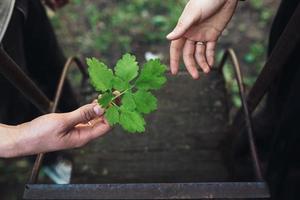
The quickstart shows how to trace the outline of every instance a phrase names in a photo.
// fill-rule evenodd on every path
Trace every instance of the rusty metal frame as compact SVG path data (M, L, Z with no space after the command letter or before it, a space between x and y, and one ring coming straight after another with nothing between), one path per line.
M221 60L218 70L222 73L225 64L229 57L231 61L232 62L235 74L235 76L239 90L239 94L241 99L242 105L242 110L246 125L247 130L247 134L250 148L251 155L253 162L253 166L256 177L259 181L263 181L263 178L260 165L259 159L257 153L254 136L252 121L250 112L247 104L245 91L243 79L239 63L235 51L230 48L226 50L225 51Z
M273 81L278 75L291 54L300 42L300 35L297 30L300 25L300 4L293 15L277 43L265 66L247 97L244 90L242 76L237 58L233 50L231 49L226 50L219 66L220 71L229 57L233 63L242 102L242 107L235 119L234 124L240 124L245 121L247 130L254 170L256 175L257 181L251 182L228 182L206 183L158 183L116 184L81 184L69 185L37 184L38 173L43 157L43 153L38 156L32 171L29 183L25 186L24 199L125 199L200 199L223 198L268 198L270 196L267 184L263 180L258 157L256 150L251 119L251 114L255 109L262 98L265 95ZM25 74L17 65L6 53L1 47L0 50L0 72L31 102L43 113L55 112L59 101L61 92L68 69L73 61L77 64L85 76L84 69L77 58L69 58L64 68L58 87L54 101L50 101L43 93Z
M127 199L198 199L225 198L268 198L270 194L267 185L262 178L253 138L251 119L250 115L246 114L246 122L249 132L250 145L254 164L254 168L258 182L237 182L183 183L152 183L122 184L71 184L67 185L39 184L37 183L40 167L43 160L44 154L38 154L28 183L25 187L23 199L114 199L118 198ZM43 113L52 112L56 112L62 90L67 73L72 63L75 62L82 73L84 78L88 78L84 67L78 58L74 57L68 59L63 69L58 85L55 97L52 103L39 89L13 61L6 53L3 49L0 49L0 72L13 84ZM244 90L242 82L242 78L238 62L233 50L230 49L225 52L220 65L220 71L229 57L235 66L237 79L240 89L241 99L242 97L244 111L248 114Z
M201 199L224 198L238 199L243 198L256 198L258 199L271 197L266 183L263 179L257 154L254 140L251 117L247 106L246 99L245 90L243 86L243 81L239 63L236 54L231 48L225 51L218 69L222 73L222 68L229 59L232 61L235 71L237 82L239 86L240 94L243 104L243 109L245 116L246 125L248 132L248 136L253 162L254 171L256 176L256 181L250 182L215 182L173 183L145 183L123 184L69 184L65 185L45 184L36 184L36 179L39 167L39 159L37 166L33 171L31 182L25 186L23 199Z
M263 180L258 157L255 146L251 118L252 113L268 90L271 84L278 75L294 50L300 43L300 35L297 29L300 25L300 6L299 4L277 43L258 78L247 97L244 90L241 72L239 66L235 53L230 48L226 51L219 66L220 70L230 56L233 63L242 101L242 107L239 112L234 121L235 126L246 123L253 165L257 180L256 182L246 182L190 183L175 183L165 184L161 183L145 184L88 184L66 185L56 185L36 184L39 170L43 155L39 155L34 166L29 183L25 186L24 199L113 199L117 198L128 199L162 199L200 199L223 198L267 198L270 196L267 184ZM6 53L1 47L0 50L0 72L32 103L43 113L55 112L58 103L61 90L69 67L73 61L80 65L80 61L76 58L70 58L66 64L63 71L54 102L50 101L43 93L25 74L17 65ZM83 73L85 77L87 73Z

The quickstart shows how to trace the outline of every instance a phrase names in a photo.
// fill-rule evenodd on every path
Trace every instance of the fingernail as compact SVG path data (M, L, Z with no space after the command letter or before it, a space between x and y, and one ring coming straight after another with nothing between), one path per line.
M104 112L102 108L98 105L96 105L96 107L95 105L93 109L94 111L97 116L101 116L103 113Z
M172 75L175 75L175 73L173 69L170 70Z
M211 70L209 68L205 68L204 72L207 73Z
M199 79L199 75L198 74L194 74L193 76L192 74L192 78L196 80Z

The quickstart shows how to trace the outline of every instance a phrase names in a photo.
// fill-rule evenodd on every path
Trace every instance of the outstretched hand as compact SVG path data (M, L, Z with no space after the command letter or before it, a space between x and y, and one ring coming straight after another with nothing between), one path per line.
M214 59L216 43L222 32L230 20L235 10L237 4L237 0L190 0L187 4L181 16L178 21L177 25L172 32L167 35L167 39L171 40L170 51L170 63L171 73L175 75L178 71L181 54L183 55L183 59L187 70L194 79L199 79L198 65L207 74L214 63Z
M92 140L103 135L109 131L110 127L103 115L104 110L99 107L98 103L93 103L81 107L74 111L67 113L57 113L44 115L33 120L27 123L22 124L11 129L11 134L7 135L15 146L9 146L6 150L7 154L4 157L11 157L36 154L44 152L48 152L66 149L80 147ZM10 154L7 153L11 149L12 150Z

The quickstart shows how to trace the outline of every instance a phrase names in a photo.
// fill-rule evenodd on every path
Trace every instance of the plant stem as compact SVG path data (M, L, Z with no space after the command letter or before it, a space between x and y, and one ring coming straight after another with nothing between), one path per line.
M119 108L119 106L113 102L111 102L113 106L115 106Z
M134 86L135 85L132 86L129 88L120 93L120 94L115 96L112 100L112 101L121 96L129 90L131 90Z

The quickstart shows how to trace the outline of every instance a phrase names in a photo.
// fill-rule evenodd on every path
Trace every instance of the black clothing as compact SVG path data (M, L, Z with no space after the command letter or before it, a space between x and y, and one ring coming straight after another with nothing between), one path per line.
M2 42L4 48L11 57L36 83L40 87L50 100L53 100L60 75L64 64L66 60L59 46L52 28L43 6L39 0L22 0L16 1L16 5L10 22ZM3 95L0 99L0 122L7 124L19 124L31 120L40 115L37 109L23 97L21 93L16 89L0 74L0 90ZM61 102L59 108L62 112L70 111L78 107L78 104L68 81L67 81L63 90Z
M290 56L288 61L285 65L280 75L273 84L268 95L267 108L268 113L272 118L273 129L271 138L268 139L271 142L270 155L267 172L267 179L269 183L273 197L271 199L282 199L286 200L295 199L300 199L300 156L300 120L299 116L300 110L300 44L298 44L296 49ZM270 36L269 47L269 53L271 53L276 43L298 5L300 5L300 0L283 0L273 23ZM299 29L298 33L300 34L300 27L296 27Z
M66 60L61 49L58 44L54 31L47 16L41 1L37 0L18 0L15 5L11 20L8 26L2 42L3 47L9 55L20 67L37 85L46 95L51 100L53 100L61 73ZM42 114L4 77L0 73L0 88L2 96L0 98L0 123L13 125L27 122L37 117ZM59 105L58 106L59 110L63 112L67 112L78 108L78 104L68 81L66 80ZM47 153L43 164L49 164L55 162L58 154L54 153Z

